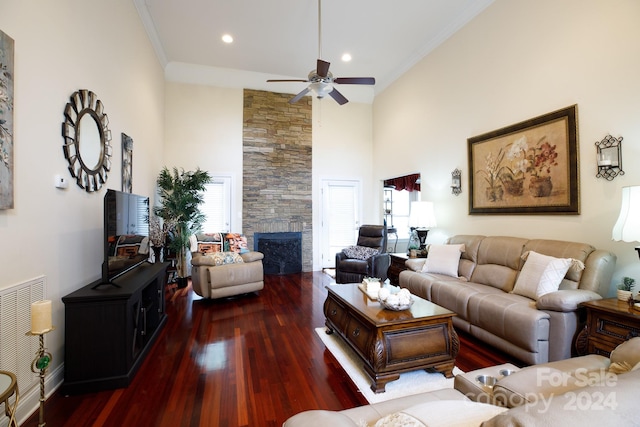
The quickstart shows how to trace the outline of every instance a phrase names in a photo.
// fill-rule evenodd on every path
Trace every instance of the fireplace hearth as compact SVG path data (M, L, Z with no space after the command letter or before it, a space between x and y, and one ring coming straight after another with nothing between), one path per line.
M264 268L264 274L273 275L282 275L302 272L302 232L278 232L276 233L254 233L254 250L258 251L264 254L263 264Z

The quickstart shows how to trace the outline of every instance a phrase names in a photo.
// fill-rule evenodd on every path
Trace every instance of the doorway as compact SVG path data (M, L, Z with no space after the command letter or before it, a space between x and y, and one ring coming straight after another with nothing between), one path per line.
M357 243L357 235L361 220L360 195L361 182L357 180L322 180L321 234L321 268L335 268L335 254L344 248Z

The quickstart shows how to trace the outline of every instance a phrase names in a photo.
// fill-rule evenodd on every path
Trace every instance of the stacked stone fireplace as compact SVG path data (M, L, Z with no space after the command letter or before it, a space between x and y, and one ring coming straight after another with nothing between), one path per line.
M243 127L243 232L248 238L248 245L265 254L264 262L265 274L285 274L312 270L312 148L312 114L310 97L306 97L294 104L287 103L292 95L245 89L244 94ZM299 262L290 254L285 255L283 251L296 252ZM261 240L264 246L262 251L257 245ZM293 237L300 243L295 243Z

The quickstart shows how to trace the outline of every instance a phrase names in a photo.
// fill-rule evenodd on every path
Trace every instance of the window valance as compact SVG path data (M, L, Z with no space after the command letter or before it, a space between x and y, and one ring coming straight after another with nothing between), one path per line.
M384 186L389 187L393 186L397 191L405 190L410 192L413 191L420 191L420 174L413 174L404 176L388 179L384 181Z

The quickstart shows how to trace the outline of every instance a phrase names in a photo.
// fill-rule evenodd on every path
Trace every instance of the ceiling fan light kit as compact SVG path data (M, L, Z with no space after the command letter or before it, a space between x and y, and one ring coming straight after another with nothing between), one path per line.
M332 84L374 85L376 80L372 77L341 77L335 78L329 71L330 63L321 59L321 0L318 0L318 56L316 68L309 73L307 79L289 79L267 80L267 82L303 82L310 83L307 87L290 100L289 103L294 103L298 101L309 92L313 92L317 98L321 99L328 95L341 105L347 104L348 99L341 94Z

